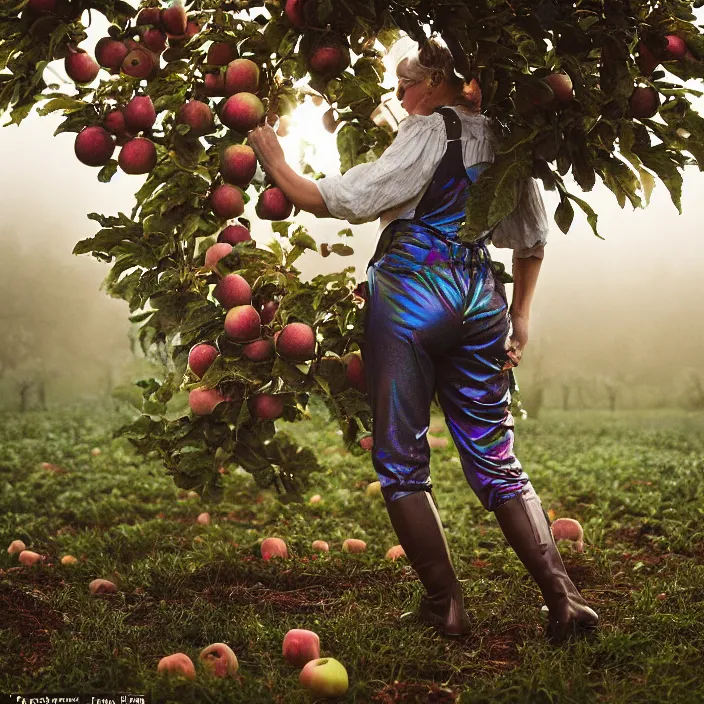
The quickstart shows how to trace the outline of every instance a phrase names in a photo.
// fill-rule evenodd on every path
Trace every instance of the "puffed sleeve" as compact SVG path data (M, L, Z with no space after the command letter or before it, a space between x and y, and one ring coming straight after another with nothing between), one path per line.
M416 197L430 180L442 156L446 139L443 118L437 113L427 116L414 115L406 118L400 124L394 141L376 161L357 165L351 168L343 175L330 175L315 182L329 211L333 217L357 224L376 220L382 212L398 206Z
M509 248L514 249L514 256L518 258L524 258L532 256L543 258L549 227L548 221L542 197L536 179L530 178L522 186L518 204L514 211L501 221L493 232L491 239L492 244L499 248Z

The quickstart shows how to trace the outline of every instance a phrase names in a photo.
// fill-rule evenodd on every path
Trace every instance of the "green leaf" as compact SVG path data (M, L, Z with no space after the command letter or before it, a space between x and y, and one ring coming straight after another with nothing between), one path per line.
M118 167L118 161L114 159L110 159L105 166L101 168L98 174L98 180L103 183L106 183L110 181L116 172Z
M554 218L556 223L562 232L566 234L569 230L574 218L574 211L572 205L566 197L562 197L561 200L556 209Z

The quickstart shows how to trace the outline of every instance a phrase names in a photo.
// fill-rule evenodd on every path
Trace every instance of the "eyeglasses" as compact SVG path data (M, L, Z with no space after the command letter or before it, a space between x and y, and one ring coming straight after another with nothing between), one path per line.
M407 78L399 77L398 80L398 86L396 96L399 100L403 100L406 90L411 86L419 82L419 81Z

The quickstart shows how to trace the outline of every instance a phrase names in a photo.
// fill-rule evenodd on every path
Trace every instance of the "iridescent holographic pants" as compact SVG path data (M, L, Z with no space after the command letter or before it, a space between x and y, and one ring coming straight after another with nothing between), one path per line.
M485 508L491 511L518 494L530 480L513 452L514 420L508 408L511 400L509 371L501 371L508 359L504 346L511 326L504 284L495 276L484 240L469 246L437 238L430 229L410 220L391 223L388 242L370 262L367 271L368 297L365 308L363 354L367 386L372 409L373 461L385 498L392 501L414 491L432 489L429 466L430 450L426 435L430 424L430 405L435 391L458 452L465 477Z

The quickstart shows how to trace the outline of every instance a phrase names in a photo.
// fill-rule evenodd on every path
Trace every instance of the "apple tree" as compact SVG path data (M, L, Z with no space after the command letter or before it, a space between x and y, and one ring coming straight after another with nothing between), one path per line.
M127 301L145 353L158 352L164 374L139 381L134 422L120 430L144 455L158 455L179 487L199 489L216 501L222 494L221 464L236 464L250 472L261 487L274 486L285 501L299 496L318 465L314 454L274 424L277 418L295 422L310 417L311 394L321 398L338 423L349 450L361 454L369 445L371 415L364 382L362 347L364 290L353 286L352 267L302 283L294 262L306 250L318 250L315 240L291 218L293 206L260 171L245 136L255 125L290 115L308 92L327 101L326 128L335 130L342 171L377 158L394 138L391 130L371 119L384 95L382 56L402 33L422 43L430 32L441 34L466 79L476 78L482 90L484 112L495 120L499 142L497 158L472 191L460 237L468 243L516 208L519 182L532 175L560 196L554 219L562 231L569 231L577 205L598 237L597 213L564 183L568 173L583 192L592 190L598 175L622 206L645 207L657 176L679 210L684 166L704 167L704 121L691 105L687 79L704 77L704 41L695 24L694 3L683 0L401 0L389 3L372 0L205 0L129 3L122 0L7 0L0 10L0 108L13 124L20 124L36 104L40 116L58 111L65 117L57 132L76 132L75 156L107 183L117 171L148 175L129 214L88 214L98 227L95 237L76 243L74 254L90 254L111 267L103 285L110 295ZM94 13L104 14L111 26L92 55L82 49ZM61 92L45 71L52 61L61 61L76 87ZM254 238L265 219L285 242L258 247ZM351 247L321 245L321 256L352 254ZM256 197L256 222L243 219L244 205ZM497 274L511 280L497 262Z

